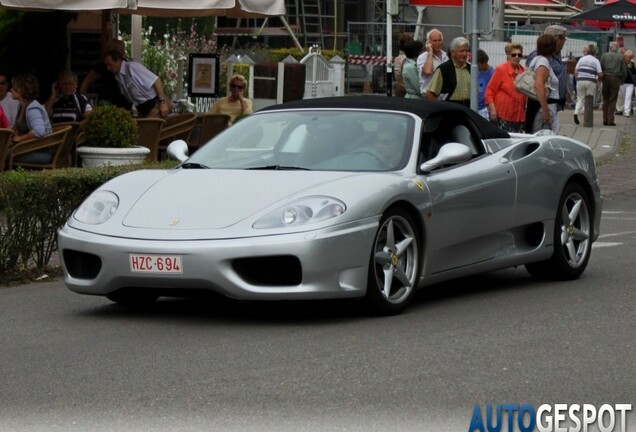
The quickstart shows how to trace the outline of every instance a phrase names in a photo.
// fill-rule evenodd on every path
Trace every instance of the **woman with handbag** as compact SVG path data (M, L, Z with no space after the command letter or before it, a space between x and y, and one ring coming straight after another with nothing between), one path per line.
M520 133L524 132L526 97L517 91L514 84L515 78L525 70L520 63L523 53L523 47L519 44L513 44L508 47L507 53L507 61L497 66L486 88L485 95L489 118L493 122L497 124L500 128L510 132Z
M549 129L556 134L559 128L559 123L557 111L559 100L559 81L549 62L549 58L555 54L557 50L557 41L554 36L547 34L543 34L537 38L537 55L527 67L535 71L535 89L538 100L529 99L526 110L526 121L525 128L528 133L534 133L543 129ZM549 91L547 90L546 83L549 87Z

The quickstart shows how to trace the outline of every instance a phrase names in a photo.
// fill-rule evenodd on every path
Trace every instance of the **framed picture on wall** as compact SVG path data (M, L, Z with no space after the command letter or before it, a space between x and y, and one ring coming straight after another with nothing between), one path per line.
M188 95L194 97L217 97L217 91L219 83L219 56L216 54L190 54L188 61Z

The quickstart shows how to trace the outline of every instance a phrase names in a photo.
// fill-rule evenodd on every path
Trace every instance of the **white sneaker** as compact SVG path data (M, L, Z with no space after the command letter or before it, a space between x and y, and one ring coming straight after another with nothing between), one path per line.
M628 112L624 112L623 115L625 117L629 117L630 115L630 113Z

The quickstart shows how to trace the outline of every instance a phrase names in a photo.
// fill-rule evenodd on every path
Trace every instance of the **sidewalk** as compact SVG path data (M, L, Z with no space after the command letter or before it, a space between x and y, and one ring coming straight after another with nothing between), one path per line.
M602 113L599 109L594 111L594 126L590 128L574 124L573 117L573 109L568 109L560 113L560 134L574 138L589 145L592 149L596 162L609 162L597 165L597 174L604 199L620 198L626 194L636 194L636 116L627 117L616 115L615 120L616 126L602 126ZM621 145L624 139L630 140L629 150L621 154Z
M583 127L583 115L579 116L581 124L575 126L573 118L573 109L570 108L560 112L559 117L560 125L559 134L576 139L590 146L597 162L604 161L612 158L619 153L621 144L625 134L631 138L636 134L636 116L626 117L616 114L615 119L616 126L602 126L602 112L598 109L594 111L594 120L593 127ZM636 141L632 141L633 145Z

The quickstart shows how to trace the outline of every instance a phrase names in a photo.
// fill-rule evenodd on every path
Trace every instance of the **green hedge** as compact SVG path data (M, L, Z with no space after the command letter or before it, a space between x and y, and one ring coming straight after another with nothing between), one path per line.
M0 174L0 272L18 270L35 266L40 270L44 270L57 246L57 230L62 227L66 220L86 197L105 182L121 174L138 169L162 169L174 167L177 162L167 162L128 166L99 168L72 168L43 171L32 171L20 170L10 171Z

